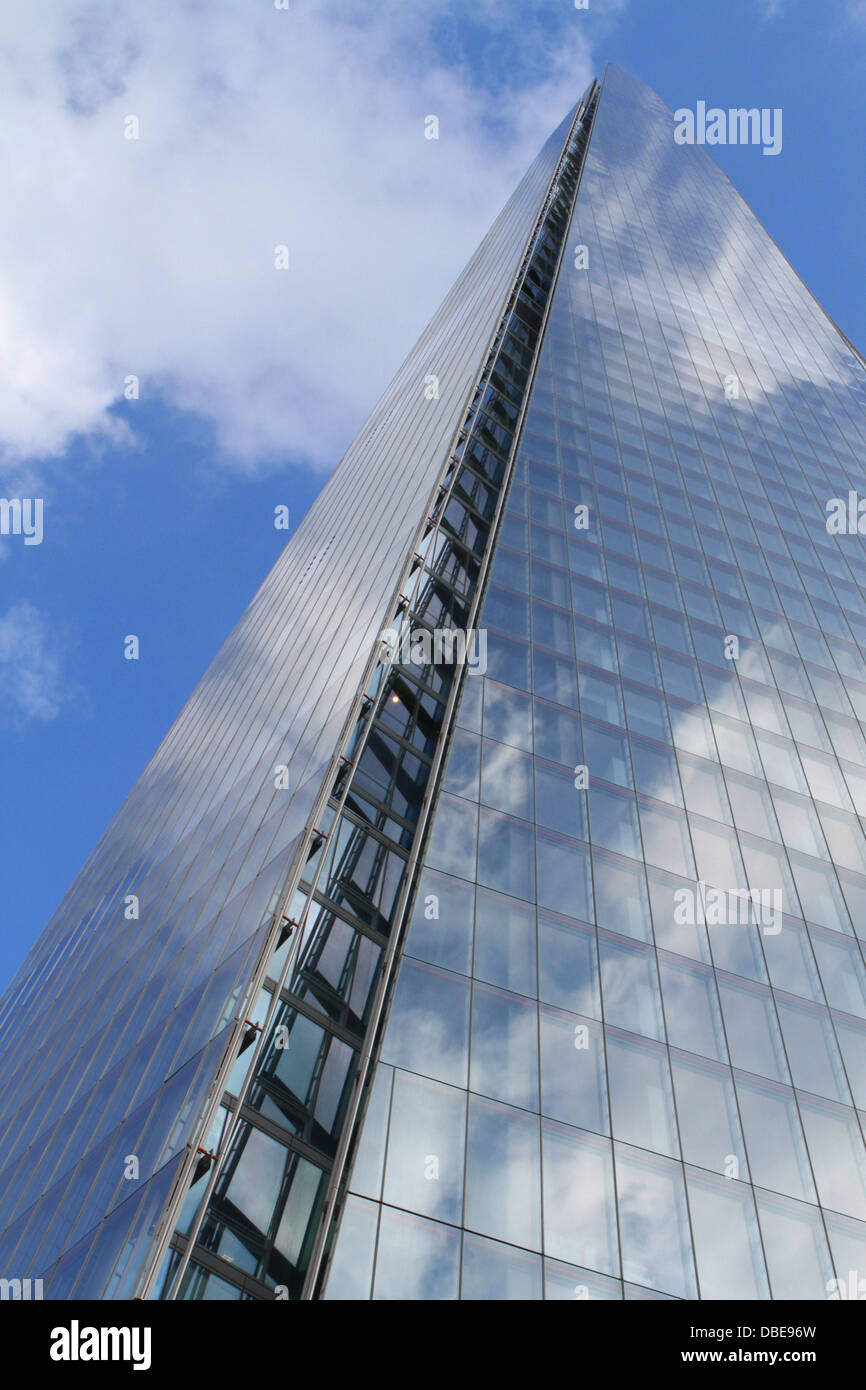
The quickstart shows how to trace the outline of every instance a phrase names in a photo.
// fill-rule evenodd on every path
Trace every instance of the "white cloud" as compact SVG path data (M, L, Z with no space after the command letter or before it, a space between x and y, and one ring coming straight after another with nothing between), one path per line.
M850 24L857 28L866 25L866 0L841 0L841 9L837 0L835 18L839 27L845 31ZM759 0L759 13L763 19L773 20L789 14L794 7L795 0Z
M0 617L0 722L16 724L31 720L49 721L57 716L66 696L65 688L61 678L61 657L60 644L49 632L43 615L29 602L21 601L12 605Z
M213 423L219 448L243 467L281 456L332 466L542 142L592 76L585 28L577 11L532 44L532 67L509 92L510 69L496 75L502 98L481 93L466 64L440 61L433 28L449 0L414 6L387 0L374 7L351 0L337 8L294 0L289 12L275 10L270 0L181 0L172 6L32 0L6 14L0 60L0 145L4 169L4 214L0 228L0 461L8 471L23 461L60 455L78 431L99 442L133 443L128 430L112 412L130 372L140 376L142 399L155 392ZM430 112L440 116L440 140L424 140L423 121ZM291 269L273 269L274 246L290 247ZM123 138L128 114L140 120L140 139ZM519 27L510 38L516 65L521 52Z
M762 17L767 20L772 20L780 17L787 10L788 0L759 0L759 8Z

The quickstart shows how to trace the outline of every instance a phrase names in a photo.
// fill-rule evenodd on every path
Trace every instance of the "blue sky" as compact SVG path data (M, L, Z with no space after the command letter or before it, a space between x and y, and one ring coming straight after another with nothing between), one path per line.
M650 83L671 106L782 107L785 143L775 159L751 147L716 147L715 155L818 299L857 346L866 347L861 231L866 222L862 145L866 1L732 0L591 0L585 12L566 0L428 0L424 5L293 2L281 13L266 0L181 0L174 6L33 1L0 28L0 122L7 207L0 236L0 495L44 497L45 536L39 547L0 538L0 833L4 927L0 941L0 986L5 985L275 558L286 536L273 528L274 507L286 504L296 524L544 138L609 58ZM424 141L423 120L431 111L440 118L440 140ZM140 637L141 660L122 659L126 634ZM273 247L289 246L289 271L274 270ZM138 375L140 399L124 400L123 381ZM139 140L124 139L129 114L139 117Z

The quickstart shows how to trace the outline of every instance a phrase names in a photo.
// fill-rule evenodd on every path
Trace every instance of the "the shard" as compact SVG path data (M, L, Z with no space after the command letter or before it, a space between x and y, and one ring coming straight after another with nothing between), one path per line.
M865 361L823 311L705 148L678 142L674 114L650 88L610 65L548 141L317 500L98 845L0 1004L0 1276L37 1281L52 1299L827 1299L866 1289L866 741L866 601L858 487L866 491Z

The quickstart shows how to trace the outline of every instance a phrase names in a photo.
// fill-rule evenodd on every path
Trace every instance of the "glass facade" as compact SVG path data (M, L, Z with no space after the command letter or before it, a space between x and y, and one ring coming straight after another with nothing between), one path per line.
M673 114L648 87L610 66L547 143L169 734L0 1005L1 1079L0 1274L46 1277L46 1296L208 1299L822 1299L866 1274L866 742L866 593L859 588L862 537L828 532L827 503L856 489L866 436L865 363L823 312L706 150L675 144ZM486 642L475 672L429 643L469 631Z
M826 502L858 487L866 443L865 365L815 302L707 152L672 141L673 115L646 86L612 66L607 71L531 394L480 622L489 634L484 680L466 679L414 900L409 933L325 1289L325 1298L514 1299L825 1299L866 1271L866 976L866 779L866 636L861 537L828 534Z

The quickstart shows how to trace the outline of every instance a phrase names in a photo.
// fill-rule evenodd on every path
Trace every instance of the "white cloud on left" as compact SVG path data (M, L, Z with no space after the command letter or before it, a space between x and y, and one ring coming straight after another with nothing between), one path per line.
M143 398L154 392L213 423L222 457L242 468L287 455L329 469L374 402L547 134L584 89L592 70L578 11L551 32L543 76L492 109L465 69L440 65L430 28L449 0L416 6L385 0L375 8L348 0L336 10L316 0L277 12L269 0L181 1L173 6L29 0L4 16L0 53L0 152L4 173L4 213L0 225L0 462L7 474L23 462L61 456L76 433L102 442L133 442L109 408L120 399L126 374L139 376ZM440 116L440 141L424 140L424 116ZM275 245L289 246L291 269L273 269ZM140 120L140 139L124 139L124 118L132 113Z
M66 699L67 691L61 673L61 653L59 644L49 631L44 615L29 602L21 601L10 606L0 617L0 723L16 726L29 721L50 721L56 717Z

